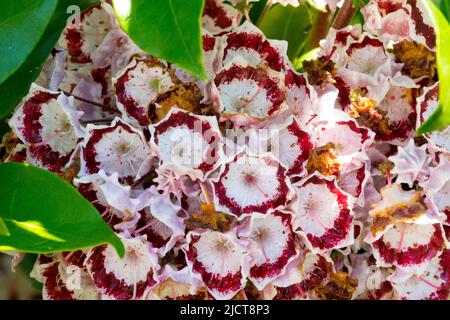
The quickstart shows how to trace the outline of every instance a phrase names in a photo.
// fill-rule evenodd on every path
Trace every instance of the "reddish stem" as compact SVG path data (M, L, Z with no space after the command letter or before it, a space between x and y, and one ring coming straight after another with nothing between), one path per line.
M339 11L333 24L333 28L337 29L341 29L348 25L350 22L352 18L355 11L353 7L353 0L345 0L344 4L342 6Z

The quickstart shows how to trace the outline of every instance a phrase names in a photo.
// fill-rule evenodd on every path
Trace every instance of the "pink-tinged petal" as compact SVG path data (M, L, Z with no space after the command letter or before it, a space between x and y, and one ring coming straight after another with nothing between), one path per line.
M155 59L135 57L129 65L113 79L113 83L117 98L118 108L126 118L140 126L144 127L151 123L149 116L149 106L160 95L166 92L174 86L177 80L165 64Z
M61 98L59 93L49 91L36 85L32 85L30 92L23 102L18 108L9 122L9 124L19 138L28 148L28 157L31 162L36 165L55 172L61 171L68 163L78 143L78 136L82 134L78 121L80 115L72 109L71 100L66 97Z
M338 76L342 78L350 87L365 87L376 82L380 74L384 74L390 72L390 60L387 54L384 46L381 41L366 34L357 42L353 42L349 44L346 51L347 55L345 60L345 64L343 68L338 69Z
M184 194L190 194L194 188L194 186L198 186L187 176L180 176L173 170L167 166L163 165L156 169L155 170L157 177L153 180L156 184L157 190L167 197L174 195L177 199L181 199Z
M150 206L150 210L153 216L158 219L166 225L172 230L174 234L179 235L184 235L185 227L183 223L183 219L178 216L179 211L181 210L181 206L174 202L169 198L159 195L152 198Z
M411 25L413 21L411 17L404 1L398 2L400 1L371 1L368 5L363 8L362 12L365 20L364 29L369 32L380 37L383 41L387 43L390 41L399 41L405 39L409 39L410 34L412 29Z
M322 146L328 143L333 143L335 152L338 157L343 159L357 153L365 150L373 141L374 135L372 131L364 127L361 127L353 120L332 122L325 126L321 126L318 128L316 146Z
M206 0L202 18L202 27L209 32L214 35L219 35L231 31L239 26L242 16L234 7L228 4L223 0Z
M398 153L394 156L387 158L394 163L394 167L391 171L391 173L397 175L396 183L407 183L411 188L416 181L420 183L428 179L429 173L429 166L432 159L432 156L427 153L427 144L420 147L416 146L413 139L411 139L406 147L398 146Z
M365 189L366 185L371 177L370 174L367 163L363 161L356 160L351 169L341 171L338 178L338 184L340 188L355 198L355 203L360 206L364 206L365 200Z
M435 167L430 167L430 174L429 179L422 183L422 187L423 187L425 191L427 196L430 200L430 206L436 208L440 215L444 214L448 216L450 213L450 161L445 154L440 154L439 159L439 164Z
M313 176L296 188L296 198L293 205L294 213L294 221L293 223L294 231L304 237L308 246L314 252L318 252L336 248L344 247L354 242L353 234L354 230L352 209L353 205L353 200L351 196L343 192L336 184L335 180L330 180L324 177Z
M170 265L166 265L163 270L160 276L160 284L152 290L150 299L171 300L209 300L211 299L206 289L200 281L191 275L188 267L178 270L174 268Z
M79 67L71 67L64 72L64 76L62 80L57 86L58 90L66 92L77 98L74 102L76 110L83 112L82 120L87 121L97 121L100 119L109 119L120 113L115 106L115 98L113 94L113 90L111 80L111 69L109 66L104 68L94 68L91 64Z
M207 231L201 234L189 233L187 237L188 245L187 253L188 264L191 272L200 276L207 289L215 299L222 300L226 300L230 299L245 286L244 265L244 250L237 242L234 236L212 231Z
M251 156L245 153L241 153L234 158L230 163L226 164L225 168L218 182L214 184L215 202L217 209L239 216L250 214L254 212L267 213L274 209L285 205L292 195L289 181L286 176L286 169L275 160L269 157L259 157Z
M174 107L163 120L154 126L150 126L150 130L152 134L152 141L156 149L162 165L172 169L178 176L187 175L194 179L199 178L203 180L207 174L216 169L221 163L223 156L223 146L222 137L215 117L194 115Z
M392 275L393 270L385 268L380 268L374 265L367 266L367 262L370 262L371 258L364 263L363 261L362 266L358 266L365 275L363 279L362 283L364 291L356 299L367 300L392 300L394 297L393 287L391 282L387 279ZM357 263L358 261L353 262Z
M156 191L151 189L143 190L134 190L129 186L120 183L118 173L114 173L109 176L102 170L97 174L85 176L78 179L74 179L74 185L79 186L83 184L92 184L92 186L96 191L96 197L99 201L99 203L123 212L134 215L150 205L152 199L155 195L159 195Z
M400 223L395 225L383 234L383 236L372 244L374 255L380 266L390 266L394 265L403 269L418 272L426 267L430 260L439 255L445 247L443 230L439 224L426 224L422 225L407 223Z
M239 59L232 62L219 72L214 80L219 92L222 106L222 117L229 118L237 117L241 115L254 119L256 121L262 121L271 116L279 112L282 108L285 101L285 97L282 74L272 70L259 68L248 65L246 61Z
M174 245L174 241L171 241L174 234L173 230L165 224L156 218L146 212L142 212L139 220L136 225L136 229L133 233L142 236L146 235L146 239L151 245L151 246L159 250L160 249L163 254L170 250Z
M326 281L334 270L333 264L327 257L320 254L315 254L310 251L304 251L302 262L297 267L300 272L302 278L301 282L285 287L277 287L277 295L272 299L277 300L292 300L305 299L309 297L309 293Z
M43 273L44 279L43 293L42 294L44 300L75 300L75 293L67 288L60 274L59 269L59 262L54 262L46 266Z
M136 233L147 236L147 240L151 243L154 248L157 248L159 253L163 256L177 244L177 242L185 239L185 226L182 218L178 215L181 209L179 205L173 203L171 199L157 194L151 199L149 208L141 212L141 217L136 226L134 233Z
M427 269L421 274L411 274L409 278L405 279L402 277L398 279L394 276L391 280L398 299L409 300L447 300L449 295L450 285L450 250L445 250L441 255L432 259L428 265Z
M422 184L427 193L432 193L436 194L441 193L444 195L447 194L445 190L449 188L447 185L450 181L450 159L446 153L441 153L437 156L438 162L437 166L429 167L430 174L428 180L424 181ZM439 208L443 209L440 205Z
M99 291L105 296L113 299L122 300L140 299L146 296L149 290L156 285L158 281L156 277L157 268L157 259L151 248L143 238L126 239L122 238L126 251L124 258L120 258L113 247L108 245L101 246L93 249L87 254L86 266Z
M220 44L220 37L216 37L204 31L202 36L203 46L203 60L205 67L205 69L208 79L213 79L220 68L221 55ZM176 73L177 76L184 82L195 82L196 78L190 79L183 79ZM210 100L214 100L210 97L209 98ZM205 90L208 91L206 87L205 86ZM210 92L209 95L213 95Z
M270 149L275 158L278 159L281 164L288 169L286 173L288 175L300 175L304 173L306 162L307 162L314 147L313 138L307 127L302 128L298 121L293 117L289 117L282 125L273 125L269 127L273 134L270 145Z
M104 4L95 6L82 13L79 17L70 23L68 27L64 31L60 41L60 46L68 51L70 63L79 64L84 64L91 63L94 53L103 41L109 31L115 27L115 22L114 12L112 8L109 4L105 3Z
M248 231L240 235L250 240L249 247L250 256L252 257L249 267L248 273L249 277L258 290L262 290L275 278L283 274L289 262L293 260L298 254L291 225L291 215L276 211L266 215L256 213L251 216L250 227Z
M96 174L103 169L108 176L118 172L119 178L126 178L135 176L146 158L151 152L150 147L142 133L130 127L117 117L110 126L98 126L89 124L86 129L87 133L84 141L82 145L81 164L81 172L85 174Z
M271 40L267 40L261 30L260 30L250 22L246 21L237 29L233 32L229 33L223 37L223 42L222 47L224 48L223 59L223 64L226 65L232 62L236 57L240 57L248 61L251 66L255 67L262 64L266 65L276 71L281 71L287 69L287 48L284 42Z
M314 88L309 85L303 74L298 74L289 69L285 76L286 100L289 112L294 115L302 126L306 126L314 117L316 117L319 110L315 107L320 103L316 103L317 95L318 95Z
M113 76L128 65L134 55L142 54L142 51L138 48L121 28L110 30L102 42L96 50L92 57L93 65L99 68L103 68L111 66L111 72Z
M398 86L391 83L388 90L380 101L377 107L384 112L387 119L388 129L386 132L375 131L376 135L376 140L386 141L395 144L399 144L403 143L408 139L412 137L417 119L416 106L417 89L413 88L410 86Z
M330 58L335 64L337 68L341 68L345 66L347 58L347 54L346 49L350 43L358 41L361 36L361 25L355 25L351 26L347 26L344 28L337 30L331 27L326 38L320 41L321 53L320 51L319 56L325 56Z
M99 295L91 278L83 266L85 255L80 251L67 254L58 254L51 256L40 255L36 261L30 276L43 284L42 298L45 300L92 300L99 299Z
M436 38L436 34L434 29L432 20L430 16L426 11L424 4L420 1L410 0L405 0L410 7L411 17L413 21L411 30L410 37L417 42L425 44L431 49L435 48Z

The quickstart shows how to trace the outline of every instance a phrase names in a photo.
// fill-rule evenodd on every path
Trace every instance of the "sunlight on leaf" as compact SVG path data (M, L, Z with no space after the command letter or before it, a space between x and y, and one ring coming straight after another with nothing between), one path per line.
M131 0L121 0L119 1L115 1L114 4L117 15L121 17L128 17L125 19L123 19L122 24L122 28L128 31L129 27L129 19L131 12L132 7L132 3Z
M10 233L6 225L1 217L0 218L0 236L4 236L6 237L10 236Z
M58 242L65 242L65 240L50 233L40 222L36 221L28 221L22 222L14 220L11 220L11 223L15 224L17 226L22 229L38 236L45 239Z
M18 248L17 248L10 246L6 246L0 245L0 251L19 251Z
M0 235L0 247L4 250L11 250L30 253L50 253L64 251L74 251L98 246L104 244L110 244L114 246L120 256L124 257L124 247L120 239L103 219L97 209L88 201L70 184L53 173L28 165L17 163L0 163L0 214L11 235L8 237Z

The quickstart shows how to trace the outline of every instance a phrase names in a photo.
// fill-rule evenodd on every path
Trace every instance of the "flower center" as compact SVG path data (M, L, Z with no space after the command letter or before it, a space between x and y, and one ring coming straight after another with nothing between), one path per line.
M125 155L129 150L129 146L127 144L123 143L118 146L117 151L120 154Z
M155 78L157 79L152 79L149 84L149 86L150 90L156 92L160 92L161 88L161 83L160 79Z
M219 252L224 253L224 254L229 252L230 248L230 242L226 239L220 239L216 241L216 246L215 246L218 251Z

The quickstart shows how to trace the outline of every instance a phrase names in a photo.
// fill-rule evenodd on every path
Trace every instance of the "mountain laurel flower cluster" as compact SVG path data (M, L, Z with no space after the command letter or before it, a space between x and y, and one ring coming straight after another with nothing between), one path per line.
M127 251L123 260L110 245L105 245L82 251L40 255L31 275L43 284L44 299L280 299L448 299L450 286L450 131L446 130L415 138L415 130L437 109L439 85L436 74L435 33L420 1L408 0L383 1L371 0L362 10L365 23L332 30L320 44L319 58L304 62L302 74L296 71L287 57L287 42L269 39L249 21L227 1L207 0L202 22L204 61L208 80L199 80L176 66L143 53L120 28L111 6L105 2L83 13L78 24L69 24L42 72L8 122L13 131L5 161L30 163L55 173L67 180L88 200L121 239ZM297 1L277 1L297 5ZM334 7L337 1L325 1Z

